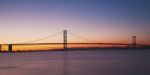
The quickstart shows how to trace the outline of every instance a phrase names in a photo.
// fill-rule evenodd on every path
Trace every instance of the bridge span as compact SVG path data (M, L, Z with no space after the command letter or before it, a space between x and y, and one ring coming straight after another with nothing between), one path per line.
M43 38L31 41L24 43L18 43L6 44L0 44L0 49L1 51L1 46L3 45L7 45L8 47L8 51L11 52L13 51L13 46L26 45L63 45L65 51L66 50L69 48L66 46L71 45L110 45L115 46L120 45L121 46L136 47L140 47L138 46L143 47L147 46L150 47L150 45L141 44L137 44L136 41L136 36L132 36L132 40L131 43L127 44L128 43L101 43L103 42L99 43L97 42L83 43L82 42L76 43L69 43L67 39L68 38L67 35L67 30L64 30L63 33L63 43L30 43L33 42L45 39L50 37L51 36ZM80 36L74 35L78 37ZM89 40L87 39L86 39L84 40ZM84 39L83 37L82 39Z

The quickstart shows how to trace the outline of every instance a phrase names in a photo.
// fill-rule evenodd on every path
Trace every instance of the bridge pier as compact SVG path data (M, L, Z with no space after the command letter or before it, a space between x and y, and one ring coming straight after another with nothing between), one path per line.
M8 47L8 52L12 52L12 44L9 44Z
M63 33L63 41L64 49L66 52L67 48L67 30L64 30Z

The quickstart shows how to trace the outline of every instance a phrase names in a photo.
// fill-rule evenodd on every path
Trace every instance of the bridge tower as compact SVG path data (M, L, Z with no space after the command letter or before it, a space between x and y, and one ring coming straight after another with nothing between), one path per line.
M9 44L8 47L8 51L11 52L12 52L12 44Z
M64 30L63 33L63 40L64 50L67 50L67 30Z
M136 36L132 36L132 47L136 47Z

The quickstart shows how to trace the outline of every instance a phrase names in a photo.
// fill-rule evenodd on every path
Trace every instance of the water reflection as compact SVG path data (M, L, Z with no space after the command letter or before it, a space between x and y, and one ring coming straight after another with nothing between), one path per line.
M123 50L110 50L104 51L106 50L97 51L93 50L95 51L56 51L36 52L31 52L11 53L0 53L0 75L45 75L150 75L149 68L150 70L150 51L148 50Z
M63 56L63 68L64 66L63 71L63 75L68 75L68 58L67 54L68 56L67 51L64 51Z

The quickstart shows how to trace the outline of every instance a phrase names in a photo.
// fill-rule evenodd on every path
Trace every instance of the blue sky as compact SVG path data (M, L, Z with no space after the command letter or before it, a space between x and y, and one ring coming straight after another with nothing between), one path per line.
M0 27L1 33L0 31L1 36L0 39L3 41L0 41L2 43L9 43L22 42L37 39L64 30L62 29L67 29L75 33L87 38L96 40L97 41L106 42L110 41L111 42L122 40L129 37L133 35L137 35L138 38L148 43L150 42L149 37L150 39L149 31L150 33L149 27L150 29L150 1L148 0L1 0L0 3Z

